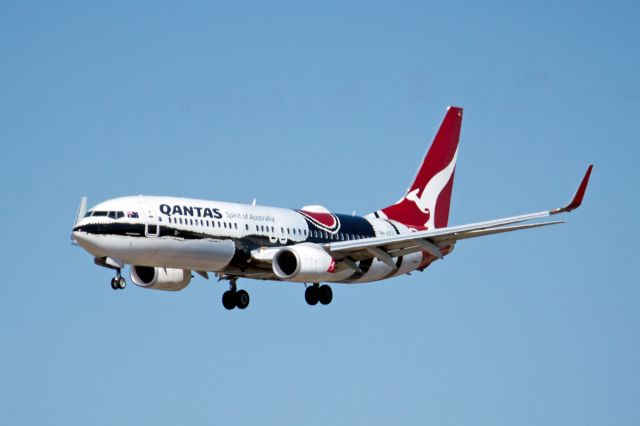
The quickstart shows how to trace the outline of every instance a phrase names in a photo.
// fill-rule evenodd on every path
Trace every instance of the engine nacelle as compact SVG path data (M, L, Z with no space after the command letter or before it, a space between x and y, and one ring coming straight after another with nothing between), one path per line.
M304 282L317 282L332 279L335 268L335 262L331 256L319 246L313 243L302 243L293 246L282 248L274 255L272 263L273 271L278 278L285 280Z
M136 285L144 288L171 291L176 291L184 289L189 283L191 279L191 271L187 270L157 267L139 266L133 266L129 269L132 282Z

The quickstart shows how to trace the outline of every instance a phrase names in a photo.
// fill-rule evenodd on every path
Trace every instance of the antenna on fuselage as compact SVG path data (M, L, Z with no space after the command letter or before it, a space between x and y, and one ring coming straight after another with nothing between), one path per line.
M254 198L251 205L253 206L257 205L256 204L257 199L255 198Z

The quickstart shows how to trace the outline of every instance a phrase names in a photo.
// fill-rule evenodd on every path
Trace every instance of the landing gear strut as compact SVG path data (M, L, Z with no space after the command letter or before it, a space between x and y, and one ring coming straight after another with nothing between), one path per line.
M308 286L305 291L305 298L306 302L310 305L315 305L319 302L324 305L328 305L332 300L332 290L330 286L326 285L320 285L319 283L315 283L311 286Z
M224 292L222 298L222 303L224 307L228 310L232 310L236 307L240 309L245 309L249 306L250 298L248 292L244 290L237 290L236 281L233 277L230 281L230 289Z
M111 287L113 290L124 289L126 288L126 281L121 275L121 270L117 268L116 273L116 277L112 278L111 283Z

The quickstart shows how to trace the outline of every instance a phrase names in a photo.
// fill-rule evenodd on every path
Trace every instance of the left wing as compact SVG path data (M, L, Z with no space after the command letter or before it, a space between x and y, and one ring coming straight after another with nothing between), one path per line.
M571 201L563 207L546 211L539 212L470 224L423 231L387 237L368 238L368 239L330 243L324 246L334 259L339 260L349 258L353 260L360 260L375 257L384 262L395 265L391 258L419 251L425 251L442 260L443 255L441 249L459 240L494 234L552 225L563 223L562 221L556 221L510 226L509 225L571 211L579 207L582 202L593 166L590 165Z

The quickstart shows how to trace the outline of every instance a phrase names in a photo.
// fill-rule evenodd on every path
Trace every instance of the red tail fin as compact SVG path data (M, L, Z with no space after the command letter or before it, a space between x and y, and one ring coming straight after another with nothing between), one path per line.
M432 142L412 183L404 197L398 203L375 212L379 216L394 220L409 226L430 229L446 227L448 222L451 195L453 184L459 138L462 119L462 107L449 107L442 123Z

